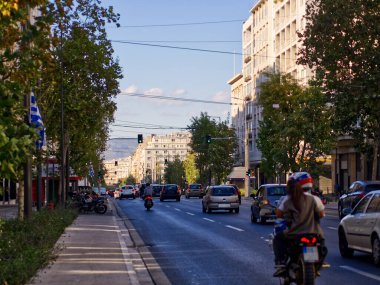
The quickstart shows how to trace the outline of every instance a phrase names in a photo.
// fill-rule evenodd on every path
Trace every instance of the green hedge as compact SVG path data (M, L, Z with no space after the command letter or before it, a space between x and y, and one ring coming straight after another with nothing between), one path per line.
M64 231L66 227L70 225L77 216L77 211L70 209L57 209L51 210L45 209L34 213L30 219L24 221L12 220L0 220L0 284L17 285L26 283L36 274L38 270L48 264L53 256L53 250L56 242Z

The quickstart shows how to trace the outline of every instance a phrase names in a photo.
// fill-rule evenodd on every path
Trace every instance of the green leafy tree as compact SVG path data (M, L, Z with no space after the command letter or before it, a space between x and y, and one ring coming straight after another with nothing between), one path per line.
M41 63L47 61L46 52L49 45L49 30L47 18L41 17L37 18L33 23L29 21L29 16L30 9L46 5L47 1L3 1L0 6L1 17L0 18L0 52L1 56L0 69L0 178L19 179L22 174L22 164L25 160L27 156L31 156L35 151L35 145L36 133L34 129L29 127L24 119L27 114L27 109L24 102L28 95L37 84L38 79L41 75Z
M320 159L330 152L332 144L331 128L330 123L330 111L325 102L325 97L317 87L302 87L288 74L267 74L268 80L260 85L261 91L259 99L259 103L263 108L263 118L260 124L260 130L257 141L258 147L261 150L263 158L262 167L266 174L271 176L284 174L289 171L298 171L302 170L311 172L316 177L321 170L321 164L324 163Z
M134 176L130 174L125 180L125 183L123 184L129 184L134 185L136 182L136 180Z
M63 2L57 1L56 6L52 7L48 14L56 21L52 28L53 33L52 40L51 56L54 64L45 65L40 87L43 116L45 120L48 138L54 146L61 146L61 122L56 117L61 114L61 93L63 98L64 122L64 131L63 135L64 143L63 157L57 147L51 149L56 156L66 165L68 162L78 175L85 175L88 170L86 164L91 161L94 166L102 164L101 154L105 150L110 125L113 121L116 104L113 99L119 92L118 80L122 77L120 67L117 61L113 59L113 49L105 30L105 22L116 23L119 16L113 12L112 7L105 8L99 5L100 1L94 0L79 0ZM69 153L69 162L65 160ZM59 189L60 197L63 189Z
M237 140L235 136L235 132L231 129L229 129L226 122L217 123L213 120L205 113L201 112L200 117L194 117L191 119L191 123L188 127L192 135L192 139L190 145L195 154L195 161L197 169L199 170L200 182L205 185L211 183L211 179L214 178L216 183L222 183L230 172L232 168L234 158L233 155L237 146ZM206 141L207 135L211 135L211 144Z
M299 35L303 43L298 62L313 68L316 72L316 81L323 89L328 99L332 103L335 113L333 122L335 131L339 134L350 134L354 139L357 147L361 152L372 156L373 162L372 180L376 178L378 153L380 134L380 74L379 70L380 54L379 44L380 38L380 7L378 1L359 0L355 1L333 0L307 1L305 18L307 22L306 28Z
M196 162L196 157L194 153L192 152L188 154L186 158L183 162L183 164L185 175L186 180L188 184L194 183L198 181L199 179L199 172L196 166L195 160Z
M173 161L168 161L165 167L164 176L165 182L167 183L171 183L179 185L181 185L182 187L184 175L184 168L182 162L177 155Z

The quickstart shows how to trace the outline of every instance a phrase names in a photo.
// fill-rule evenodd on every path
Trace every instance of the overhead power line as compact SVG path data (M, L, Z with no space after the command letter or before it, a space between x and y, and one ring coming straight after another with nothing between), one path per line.
M241 40L124 40L129 42L144 43L241 43Z
M138 42L134 42L117 40L111 40L111 42L128 44L135 45L145 46L156 47L167 48L185 50L198 51L202 52L217 53L223 54L240 55L244 55L244 54L237 52L222 51L216 50L201 49L195 48L182 47L165 45L151 44Z
M217 24L225 23L240 22L244 22L244 20L223 20L221 21L212 21L198 22L182 23L162 24L155 24L135 25L122 25L119 27L132 28L136 28L155 27L163 27L182 26L189 26L198 25Z
M237 104L219 101L213 101L197 99L184 98L176 97L165 96L157 95L149 95L137 93L126 93L123 92L118 94L121 95L136 97L154 99L160 99L164 100L181 101L198 103L217 104L228 105L235 105Z

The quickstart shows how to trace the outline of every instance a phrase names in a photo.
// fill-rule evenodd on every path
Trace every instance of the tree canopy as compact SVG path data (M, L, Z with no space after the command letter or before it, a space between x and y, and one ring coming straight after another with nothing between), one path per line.
M317 83L322 87L328 99L332 103L335 112L333 126L338 134L349 134L355 139L357 148L368 154L373 154L374 160L377 159L378 144L380 137L380 74L379 70L380 56L379 44L380 40L380 7L378 1L359 0L355 1L335 0L318 0L314 1L307 1L306 12L306 28L299 35L303 45L300 51L298 63L306 65L315 70Z
M289 171L293 172L302 170L310 172L317 176L324 158L331 150L333 138L331 135L330 116L330 111L325 101L325 97L319 88L313 86L309 87L303 87L297 83L297 81L288 74L271 74L267 73L268 80L260 85L261 89L259 99L259 103L263 108L263 117L260 123L260 130L257 141L259 150L260 148L263 157L262 166L263 170L267 175L271 176L283 174Z
M202 184L210 184L213 177L215 181L218 184L224 181L224 180L231 171L234 159L233 155L234 155L237 145L237 140L234 130L228 128L227 123L225 122L216 123L215 120L211 120L207 113L202 112L199 117L193 117L188 128L192 136L192 139L190 145L195 154L195 163L199 172L200 180ZM207 135L211 135L211 144L206 141Z

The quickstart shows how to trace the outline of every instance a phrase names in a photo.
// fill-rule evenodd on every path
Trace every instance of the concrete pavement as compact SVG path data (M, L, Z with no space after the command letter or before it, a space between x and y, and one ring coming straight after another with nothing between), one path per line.
M154 282L147 266L142 258L142 253L151 258L149 263L157 265L149 252L144 252L144 245L140 245L142 250L138 248L130 233L133 229L131 223L127 229L125 222L126 217L117 215L120 210L115 202L112 199L109 203L109 208L106 214L102 215L93 213L85 214L80 214L73 224L67 228L57 243L57 259L45 268L39 271L36 277L31 280L28 284L50 285L85 284L97 285L110 284L117 285L121 284L126 285L170 284L170 283L159 267L155 267L155 280Z

